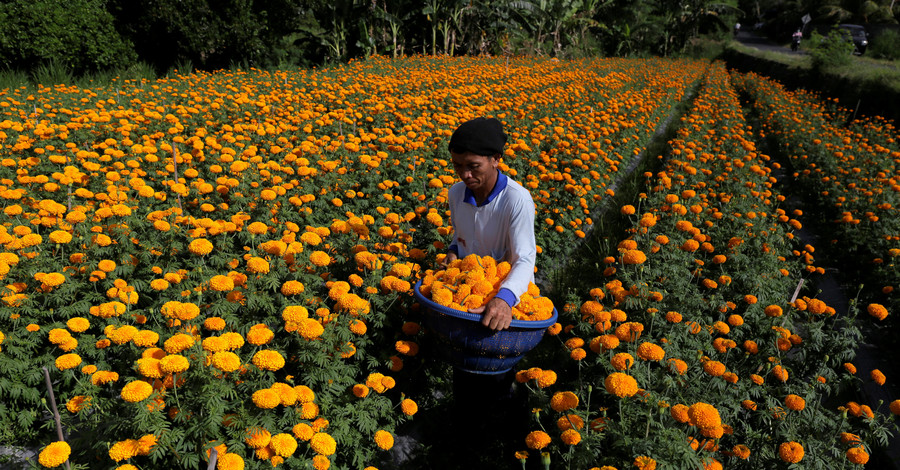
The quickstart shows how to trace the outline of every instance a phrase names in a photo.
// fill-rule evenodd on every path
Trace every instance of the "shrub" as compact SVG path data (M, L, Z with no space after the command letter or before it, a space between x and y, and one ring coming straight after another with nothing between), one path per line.
M892 60L896 60L900 59L900 32L894 30L888 29L873 38L869 51L872 57Z
M835 28L826 36L822 36L814 31L809 42L812 46L810 53L813 68L819 70L847 65L851 62L854 46L839 29Z
M64 3L51 0L16 0L0 4L0 65L29 71L41 64L52 64L51 68L77 74L113 67L127 66L137 58L130 43L125 42L113 27L113 18L104 8L104 2L99 0L74 0Z

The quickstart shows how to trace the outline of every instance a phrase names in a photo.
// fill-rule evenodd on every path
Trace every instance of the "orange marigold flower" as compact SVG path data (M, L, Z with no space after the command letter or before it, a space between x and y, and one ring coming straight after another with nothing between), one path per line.
M623 255L623 263L627 265L632 265L641 264L645 262L647 258L643 252L639 250L634 249L632 250L627 250Z
M746 445L742 444L738 444L732 448L732 452L734 456L740 459L747 460L750 455L750 449Z
M74 368L78 366L82 361L81 357L77 354L73 353L69 353L58 357L55 362L56 367L60 370L65 370Z
M279 370L285 366L285 359L279 352L272 350L260 350L252 357L252 363L260 369L264 370L275 371Z
M688 414L689 407L683 404L675 404L670 409L670 415L677 421L681 423L686 423L690 422L690 418Z
M657 465L656 461L650 457L646 456L639 456L634 459L633 465L639 470L655 470Z
M90 406L91 402L91 397L81 395L73 397L67 401L66 406L67 410L72 413L77 413L82 410Z
M258 390L252 394L252 401L258 408L265 409L273 409L281 404L281 399L277 392L271 389L261 389L263 390Z
M175 354L171 354L166 356L160 360L160 367L163 372L168 373L180 373L186 371L189 367L189 362L187 358L183 356Z
M884 320L889 314L886 308L880 304L875 303L868 305L867 310L868 314L873 317L879 320Z
M407 398L407 399L402 400L401 405L401 409L403 413L407 416L412 416L416 414L418 410L417 404L412 400Z
M38 457L38 461L43 467L51 468L59 466L68 460L71 453L71 447L64 441L57 441L48 445L42 449Z
M305 288L301 282L294 280L289 280L284 283L281 288L281 293L287 296L292 295L296 295L304 292Z
M661 361L665 355L665 351L659 346L655 344L648 342L644 342L638 347L637 354L640 359L648 361Z
M579 398L573 392L567 391L555 393L551 399L551 408L558 412L566 411L577 407L579 403Z
M215 291L222 292L227 292L233 290L235 286L233 279L227 276L223 275L216 275L211 278L209 282L210 288Z
M327 456L334 454L336 450L336 441L328 434L323 432L319 432L314 434L310 441L310 445L316 453Z
M292 428L292 432L295 437L303 441L309 441L315 433L311 426L305 423L299 423Z
M561 435L561 439L564 444L571 445L578 445L581 441L581 434L577 430L573 429L565 429Z
M782 307L775 305L768 305L764 310L765 315L772 317L780 317L783 313Z
M776 365L772 370L773 376L778 380L782 382L786 382L788 380L789 376L787 371L784 367L780 365Z
M543 370L537 379L537 383L539 388L546 388L556 383L557 375L555 371L551 370Z
M252 257L247 260L247 270L252 273L257 274L265 274L269 272L270 268L269 262L262 258L256 257Z
M718 410L713 406L709 404L700 402L690 406L688 410L688 415L690 419L690 424L702 428L708 428L721 427L721 419Z
M310 262L314 265L318 267L322 267L327 266L331 263L331 257L326 253L322 251L315 251L310 254Z
M199 238L191 241L188 247L189 250L192 254L200 256L204 256L212 252L213 248L213 244L208 240L204 238Z
M392 448L394 444L394 439L392 434L384 430L379 430L375 432L374 440L377 446L383 450L388 450Z
M896 415L900 415L900 399L896 400L894 400L890 403L889 408L892 414Z
M560 431L564 431L568 429L575 429L579 430L584 427L584 423L583 419L579 416L575 414L568 414L561 417L557 419L557 427Z
M528 448L535 450L540 450L547 446L551 441L550 437L545 431L531 431L526 437L525 441Z
M791 441L780 444L778 450L779 456L785 463L798 463L804 458L804 449L801 444Z
M801 397L797 395L793 394L788 394L785 399L785 404L788 409L796 411L804 410L806 404L805 400Z
M147 382L141 380L137 380L131 382L124 386L121 392L121 396L126 402L135 403L141 401L149 397L153 392L153 386Z
M725 373L726 369L725 365L718 361L709 360L711 361L706 361L703 365L703 370L708 374L715 377L721 376Z
M273 449L276 455L282 457L287 458L294 454L298 446L298 444L295 438L289 434L285 433L280 433L272 437L269 443L269 447Z
M869 458L869 454L865 450L864 446L857 446L851 448L846 451L846 456L849 461L855 464L864 465L868 462Z
M633 396L638 392L638 388L636 380L630 375L619 372L615 372L606 377L604 384L607 392L621 398Z
M245 462L241 456L235 453L226 453L218 457L216 469L219 470L243 470L245 466Z

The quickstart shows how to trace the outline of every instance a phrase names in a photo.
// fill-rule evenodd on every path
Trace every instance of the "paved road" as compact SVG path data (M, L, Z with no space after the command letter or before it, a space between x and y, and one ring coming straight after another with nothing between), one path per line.
M791 54L805 54L802 50L795 52L791 51L789 47L785 47L766 38L758 35L750 31L742 31L738 33L736 39L737 41L749 47L752 47L760 50Z

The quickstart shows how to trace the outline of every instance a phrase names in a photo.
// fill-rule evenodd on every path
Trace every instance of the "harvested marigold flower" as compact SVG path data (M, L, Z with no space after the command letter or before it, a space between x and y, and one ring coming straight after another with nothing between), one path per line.
M875 369L870 372L871 379L879 385L884 385L886 378L884 374L878 369Z

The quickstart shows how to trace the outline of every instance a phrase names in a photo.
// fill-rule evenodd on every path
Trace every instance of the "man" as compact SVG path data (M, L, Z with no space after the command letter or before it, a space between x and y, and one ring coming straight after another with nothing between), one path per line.
M499 171L499 163L507 137L499 120L479 117L461 124L452 135L448 145L454 168L461 181L450 188L448 196L454 235L444 265L470 254L492 257L499 262L506 261L512 266L497 295L482 306L468 312L482 315L481 324L495 332L509 328L512 318L512 309L534 279L536 248L534 233L535 207L529 191ZM514 434L520 428L515 421L524 419L523 404L515 397L513 385L515 371L498 374L478 374L454 368L453 381L454 405L450 428L455 430L447 444L466 447L465 459L458 461L458 468L480 468L478 460L501 448L494 445L498 439L510 442L522 438ZM464 443L455 442L464 437Z
M484 306L469 310L470 313L482 314L482 324L495 331L507 329L512 321L512 309L534 279L536 248L534 233L535 207L529 191L499 171L500 158L507 139L501 123L496 119L479 117L461 124L451 136L449 147L454 168L461 181L450 188L448 195L454 236L444 263L448 263L473 253L480 256L490 256L499 262L508 261L511 268L497 295Z

